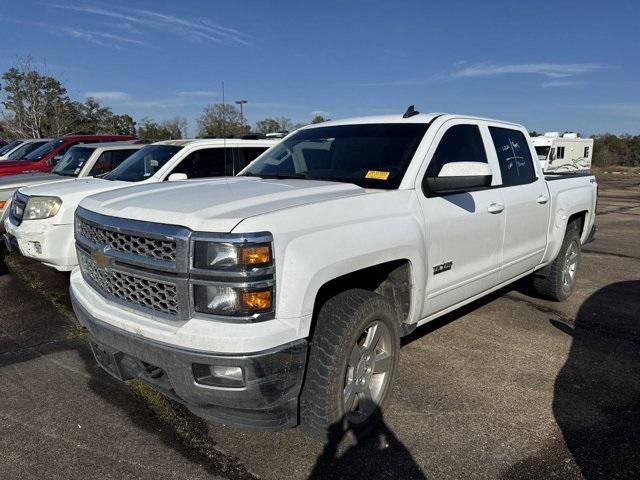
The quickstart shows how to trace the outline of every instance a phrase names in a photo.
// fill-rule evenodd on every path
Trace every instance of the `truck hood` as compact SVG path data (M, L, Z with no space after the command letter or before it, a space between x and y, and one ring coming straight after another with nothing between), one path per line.
M196 231L229 232L243 219L262 214L301 205L339 198L365 194L366 190L352 184L320 181L300 180L275 180L250 177L226 177L228 178L148 184L94 195L83 200L80 206L89 210L106 215L158 223L163 223L183 226Z
M28 187L20 188L20 192L29 196L54 196L62 199L62 205L59 212L55 218L55 224L66 224L73 223L73 216L78 205L86 196L105 191L118 189L132 184L128 182L112 181L91 177L66 180Z

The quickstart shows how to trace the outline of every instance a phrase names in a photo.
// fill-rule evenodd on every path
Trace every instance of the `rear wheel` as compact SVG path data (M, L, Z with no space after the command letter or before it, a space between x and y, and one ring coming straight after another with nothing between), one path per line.
M316 330L310 345L310 354L306 379L302 394L300 411L301 429L315 438L326 441L335 435L340 436L349 428L360 430L364 433L375 425L380 418L382 409L388 400L398 363L400 342L397 316L391 303L380 295L367 291L354 289L339 294L327 301L319 311Z
M577 274L581 258L580 226L580 222L576 220L570 223L567 227L564 240L557 257L546 270L544 277L542 273L534 274L533 281L533 286L537 293L545 297L558 301L562 301L568 298L573 292L575 288Z

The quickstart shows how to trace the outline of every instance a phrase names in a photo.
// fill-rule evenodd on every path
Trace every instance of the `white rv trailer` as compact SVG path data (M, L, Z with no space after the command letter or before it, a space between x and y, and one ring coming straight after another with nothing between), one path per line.
M575 133L565 133L561 135L559 132L547 132L542 136L532 137L532 141L542 166L544 172L555 172L559 173L564 172L589 171L591 167L594 140L589 138L581 138Z

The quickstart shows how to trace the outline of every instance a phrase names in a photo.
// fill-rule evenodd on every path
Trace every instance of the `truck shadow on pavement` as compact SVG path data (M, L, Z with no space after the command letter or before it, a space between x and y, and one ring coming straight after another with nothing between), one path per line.
M328 440L322 452L318 457L308 478L312 480L335 479L423 479L427 478L416 463L409 451L397 437L385 422L381 413L380 419L375 429L370 430L365 433L353 429L345 430L342 421L336 423L331 426L328 435ZM347 445L346 449L340 447L344 440Z
M565 448L561 441L551 442L533 456L520 461L503 474L503 478L542 478L570 476L568 452L585 479L616 478L640 479L640 281L626 281L612 284L602 288L589 297L580 307L573 326L550 320L558 329L572 337L572 344L566 362L556 377L553 404L553 414L564 438Z

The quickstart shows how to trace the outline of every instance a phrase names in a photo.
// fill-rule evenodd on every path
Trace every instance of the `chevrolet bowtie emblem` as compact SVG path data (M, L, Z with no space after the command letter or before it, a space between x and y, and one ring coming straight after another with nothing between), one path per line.
M92 251L91 253L91 257L95 264L100 267L103 268L113 265L113 258L105 254L104 248L100 248Z

